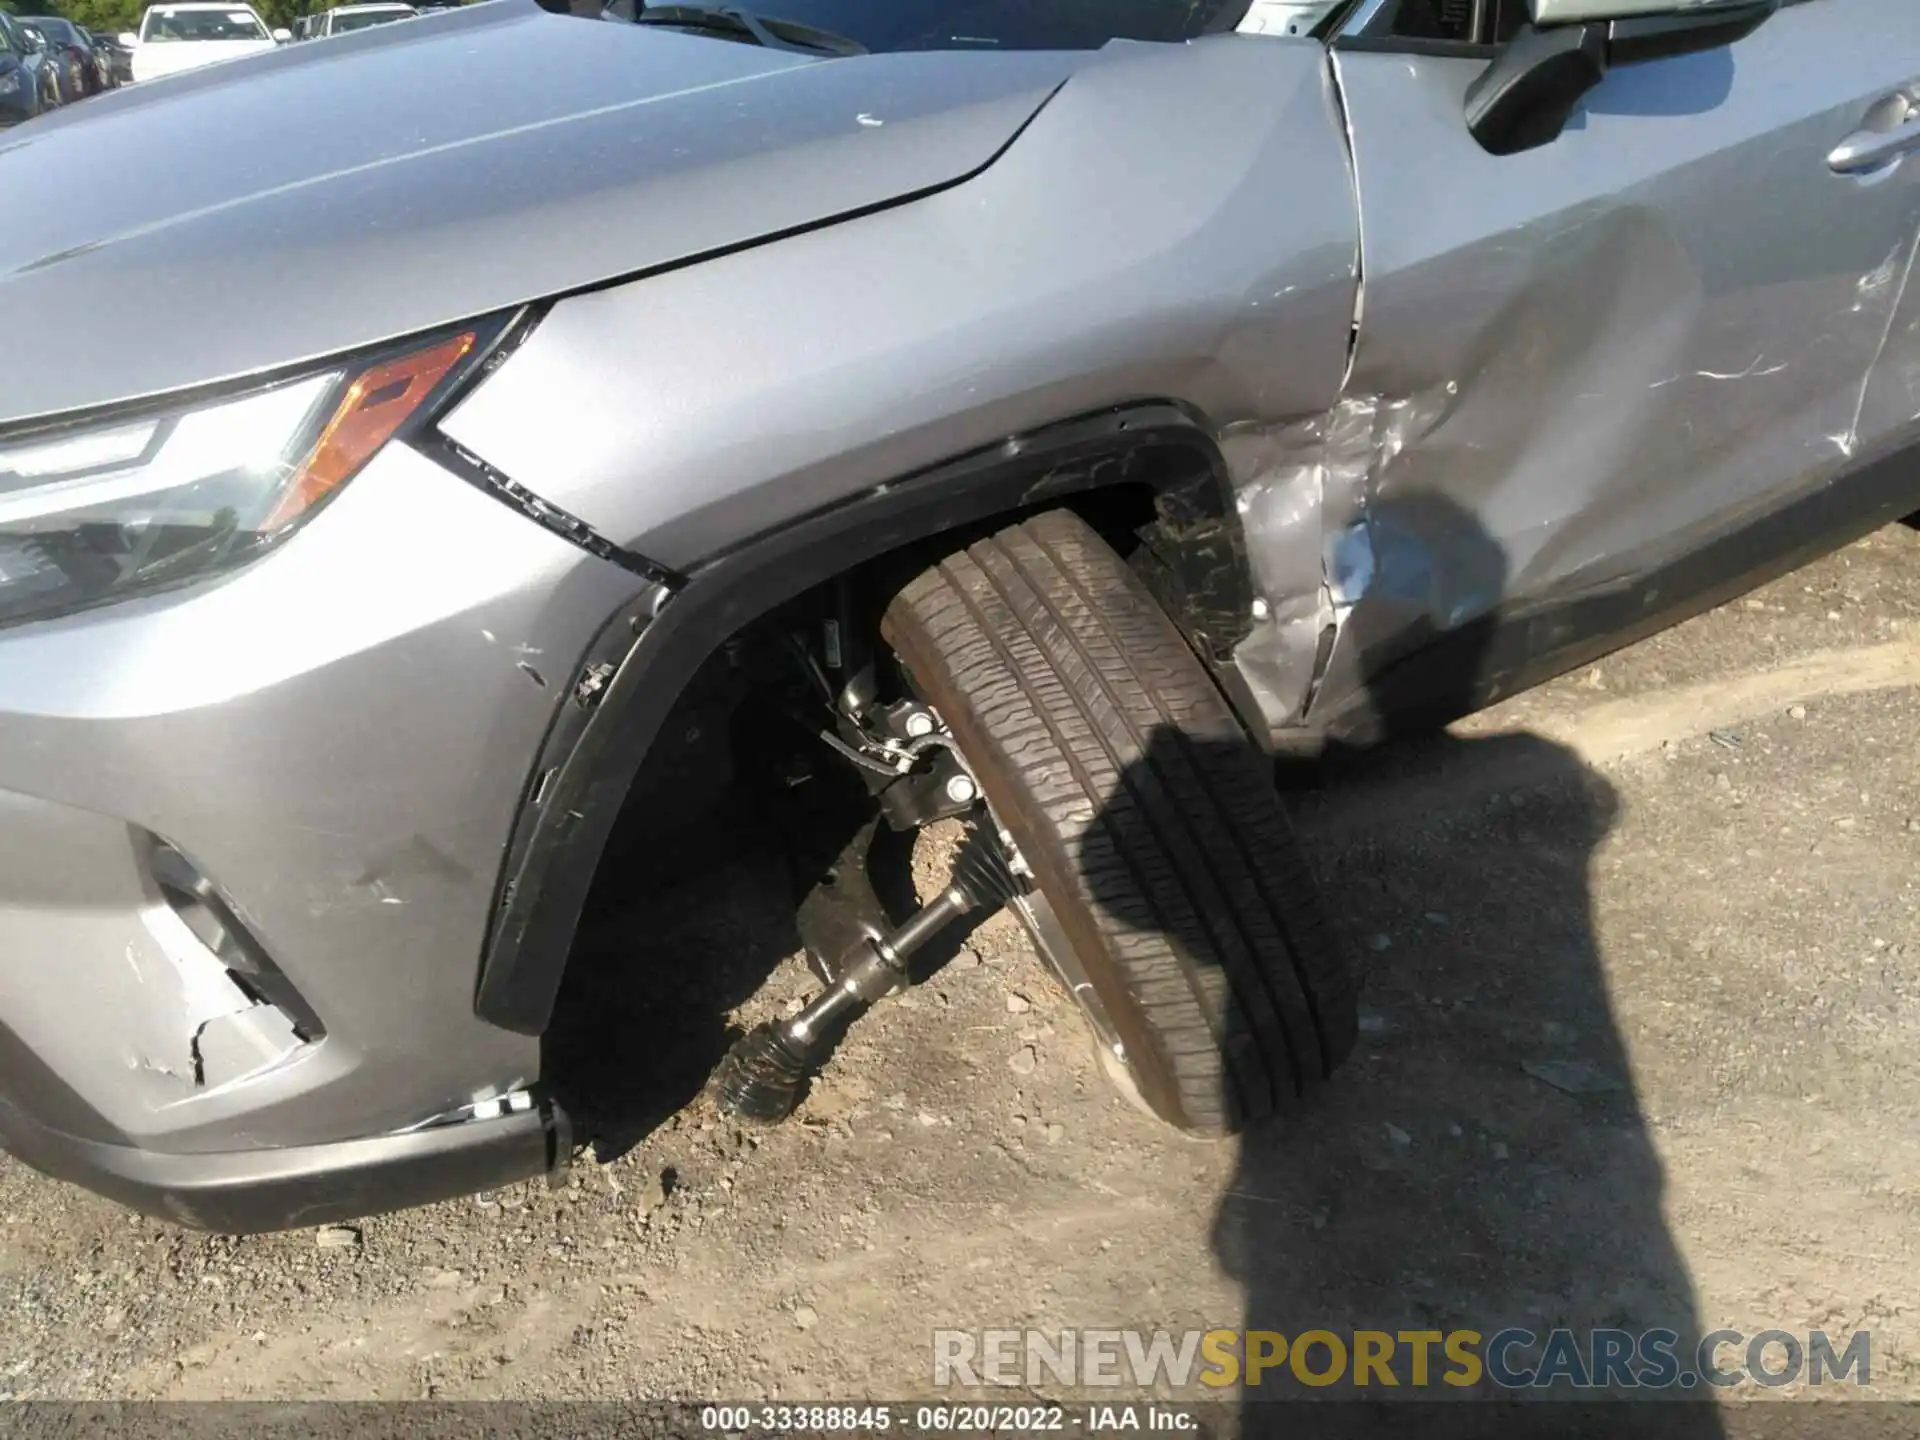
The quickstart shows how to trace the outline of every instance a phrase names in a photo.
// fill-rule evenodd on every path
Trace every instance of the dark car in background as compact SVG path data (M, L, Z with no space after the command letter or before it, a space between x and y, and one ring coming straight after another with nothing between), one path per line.
M55 104L65 104L84 96L84 75L80 62L60 46L51 41L39 27L29 21L22 20L18 23L28 42L38 50L52 77L56 95Z
M0 11L0 127L11 126L59 105L63 98L54 64L43 43L7 13Z
M110 78L110 85L115 88L132 82L131 63L131 52L112 34L88 31L105 72Z
M109 37L97 33L82 25L75 25L93 57L100 82L100 89L115 89L122 83L123 77L116 68L113 53L115 47L109 44Z
M70 101L111 88L110 75L95 48L91 36L75 23L62 17L33 15L21 17L23 23L37 30L44 36L57 59L64 57L67 63L69 87L65 98Z

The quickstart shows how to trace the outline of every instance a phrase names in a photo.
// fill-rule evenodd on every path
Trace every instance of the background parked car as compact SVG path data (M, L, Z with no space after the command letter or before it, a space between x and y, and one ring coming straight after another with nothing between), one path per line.
M0 126L11 126L61 104L62 99L54 64L42 42L36 40L6 12L0 12Z
M114 87L131 82L131 54L113 35L90 31L96 51L100 56Z
M69 103L84 97L84 83L79 63L62 48L52 43L36 25L22 21L19 26L28 40L42 55L54 79L58 104Z
M75 26L85 40L89 50L93 56L103 90L117 88L121 80L115 68L111 49L107 44L105 38L82 25Z
M145 11L139 32L125 32L118 38L130 50L133 79L143 81L266 50L292 39L290 30L271 30L251 4L194 3L152 5Z
M72 21L56 16L30 15L21 17L23 23L37 29L47 40L51 49L68 62L68 69L78 87L67 94L69 101L110 88L110 79L95 50L89 35Z
M398 3L364 3L338 6L309 18L312 23L311 38L323 38L405 19L417 18L419 12L413 5Z

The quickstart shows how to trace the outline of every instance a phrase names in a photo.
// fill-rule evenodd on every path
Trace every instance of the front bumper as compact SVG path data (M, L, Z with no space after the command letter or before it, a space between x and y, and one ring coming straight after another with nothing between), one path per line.
M17 80L12 88L0 94L0 127L9 127L31 118L37 113L36 95L33 89L35 78L30 72L16 71Z
M43 1125L4 1097L0 1097L0 1147L47 1175L83 1186L135 1209L191 1227L232 1235L327 1223L476 1193L560 1168L568 1156L572 1137L565 1117L551 1107L352 1141L185 1156L78 1138Z
M553 1160L555 1125L537 1114L413 1130L412 1126L539 1083L539 1041L487 1024L474 1013L474 991L506 846L535 757L594 634L644 587L641 579L566 542L413 450L393 444L285 545L230 578L0 634L0 1143L33 1165L187 1224L255 1230L407 1205L537 1172ZM160 856L184 857L277 978L266 988L237 975L163 882Z

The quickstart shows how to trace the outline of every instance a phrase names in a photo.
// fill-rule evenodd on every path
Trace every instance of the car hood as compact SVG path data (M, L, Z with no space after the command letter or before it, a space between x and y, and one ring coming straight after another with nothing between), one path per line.
M0 192L11 200L0 236L0 309L35 358L0 384L0 423L125 400L294 363L793 232L955 183L989 164L1064 80L1079 56L1055 53L901 53L828 60L658 29L548 14L531 0L494 1L164 78L19 127L0 138ZM73 187L71 178L107 165L114 185Z

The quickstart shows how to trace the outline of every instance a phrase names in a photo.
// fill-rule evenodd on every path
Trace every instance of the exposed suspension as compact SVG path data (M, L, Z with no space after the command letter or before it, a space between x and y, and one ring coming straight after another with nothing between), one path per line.
M1026 890L993 834L973 825L961 845L947 889L898 928L858 942L835 970L834 982L789 1019L758 1025L734 1044L713 1081L716 1101L723 1112L744 1120L770 1124L786 1118L799 1103L809 1078L825 1061L847 1027L882 998L908 983L907 961L953 921L976 910L997 909Z

